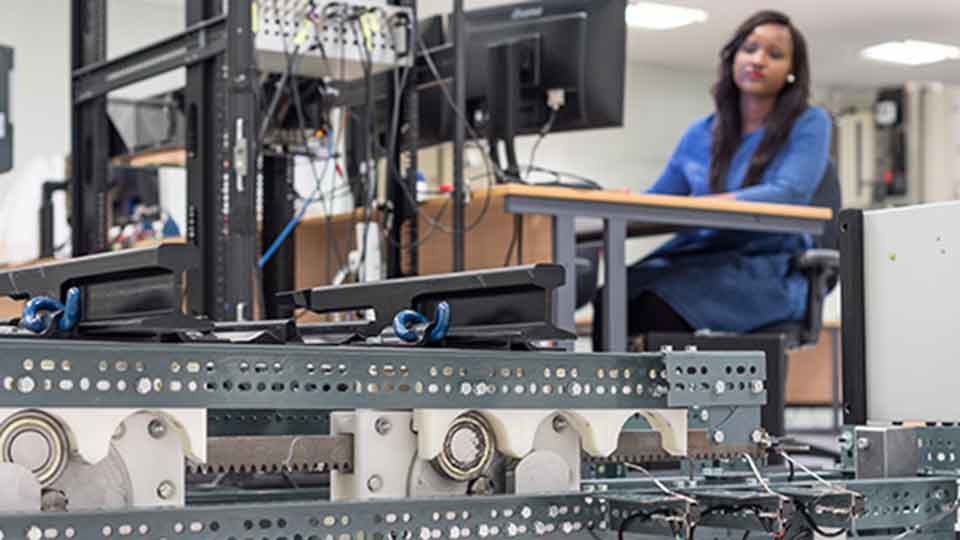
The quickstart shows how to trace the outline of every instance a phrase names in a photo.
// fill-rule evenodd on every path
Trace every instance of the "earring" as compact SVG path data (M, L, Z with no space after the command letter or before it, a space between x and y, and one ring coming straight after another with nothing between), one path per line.
M793 73L789 73L787 77L787 83L792 84L796 82L796 78L794 74Z

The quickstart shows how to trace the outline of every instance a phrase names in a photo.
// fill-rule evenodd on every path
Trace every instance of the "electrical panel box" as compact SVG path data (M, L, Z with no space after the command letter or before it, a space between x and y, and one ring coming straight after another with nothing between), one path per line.
M319 2L304 0L283 0L276 2L269 1L256 3L253 24L256 37L256 56L259 69L266 72L284 73L288 70L299 76L345 80L353 80L401 66L412 66L415 55L416 39L412 34L414 12L410 8L387 5L386 1L358 0Z
M11 114L12 104L12 83L11 79L14 63L14 52L12 48L0 46L0 174L9 171L13 165L13 127Z

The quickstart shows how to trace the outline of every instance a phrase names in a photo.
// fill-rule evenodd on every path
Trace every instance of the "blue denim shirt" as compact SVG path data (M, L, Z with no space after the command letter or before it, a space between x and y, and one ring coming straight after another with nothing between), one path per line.
M656 293L695 328L718 331L745 332L776 322L798 320L805 316L807 284L803 276L791 270L791 257L798 252L813 245L808 235L701 229L684 230L629 270L628 283L631 298L637 298L644 290ZM745 188L741 187L751 159L763 136L763 128L745 135L731 162L726 181L727 190L743 201L808 205L828 165L832 126L829 114L821 108L811 106L797 120L785 145L767 167L759 183ZM649 191L660 194L701 196L710 194L709 175L714 116L710 115L693 123L680 141L664 171Z

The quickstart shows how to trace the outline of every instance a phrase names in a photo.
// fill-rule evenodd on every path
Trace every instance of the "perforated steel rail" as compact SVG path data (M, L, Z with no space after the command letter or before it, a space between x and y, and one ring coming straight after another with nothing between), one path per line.
M765 401L763 355L752 353L664 353L581 355L567 353L326 347L132 343L7 339L0 342L0 406L27 407L206 407L215 409L494 408L618 409L699 406L761 406Z

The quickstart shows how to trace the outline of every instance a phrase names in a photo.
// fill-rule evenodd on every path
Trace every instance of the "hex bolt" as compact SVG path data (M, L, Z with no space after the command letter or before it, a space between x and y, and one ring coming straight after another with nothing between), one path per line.
M862 437L857 439L857 448L860 450L867 450L870 446L870 440L866 438Z
M163 500L168 500L172 498L176 493L176 489L173 483L169 481L165 480L158 485L156 492L158 497Z
M555 432L559 433L564 431L568 426L568 422L564 417L560 416L555 416L553 419L553 428Z
M379 435L384 436L389 433L392 427L392 423L388 418L384 417L378 417L375 422L375 430Z
M167 429L166 424L160 419L154 419L149 422L147 430L150 436L155 439L159 439L165 436Z
M375 474L368 479L367 484L368 490L371 492L376 492L380 491L383 487L383 480L381 476Z

